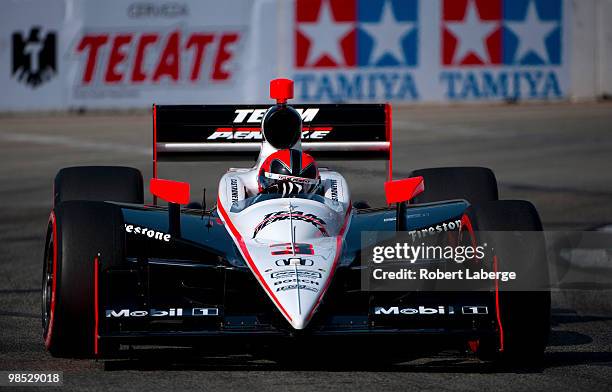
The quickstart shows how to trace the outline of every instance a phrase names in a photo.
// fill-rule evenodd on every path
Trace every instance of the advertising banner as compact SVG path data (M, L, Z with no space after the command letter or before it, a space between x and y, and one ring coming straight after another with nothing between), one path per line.
M244 71L240 68L246 63L242 57L248 36L252 2L243 0L225 0L222 8L217 1L141 2L127 0L110 2L91 1L74 3L78 9L80 26L75 28L75 33L67 44L65 55L68 61L69 106L116 107L118 103L125 102L131 106L145 107L154 103L200 103L226 101L232 102L241 96Z
M570 88L568 52L569 30L567 2L560 0L316 0L297 0L295 12L293 77L296 82L298 98L309 101L347 101L444 102L493 100L558 99L566 97Z
M16 1L2 0L0 32L0 110L27 110L79 108L146 108L154 102L163 104L218 103L245 103L267 101L267 83L272 77L294 78L296 102L350 102L439 103L538 100L556 100L568 98L573 93L570 79L571 5L569 0L280 0L171 1L157 0L144 1L122 0L103 2L92 0L36 0Z
M37 110L73 108L141 108L150 106L153 102L166 103L180 103L233 102L242 99L243 65L249 64L241 59L247 45L253 2L248 0L225 0L221 8L216 1L140 1L121 0L106 2L91 0L75 1L71 0L33 1L2 1L3 12L0 16L0 81L3 92L0 96L0 110Z
M66 105L66 85L63 60L59 51L60 44L65 38L63 25L67 10L65 0L50 0L43 3L37 0L26 0L22 1L0 1L1 10L0 15L0 110L17 110L22 109L41 110L63 109Z

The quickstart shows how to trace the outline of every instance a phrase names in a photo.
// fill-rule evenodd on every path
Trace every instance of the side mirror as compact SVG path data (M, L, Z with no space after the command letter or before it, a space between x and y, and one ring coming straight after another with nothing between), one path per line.
M399 203L407 201L412 199L424 191L424 181L423 177L419 176L405 179L385 182L384 186L387 204Z
M153 178L150 182L150 190L152 194L170 203L180 204L184 205L189 203L190 191L190 183Z
M168 225L171 236L177 237L181 237L180 216L180 204L184 205L189 203L190 191L190 187L189 183L153 178L150 182L150 190L152 194L168 202L168 217L169 221Z

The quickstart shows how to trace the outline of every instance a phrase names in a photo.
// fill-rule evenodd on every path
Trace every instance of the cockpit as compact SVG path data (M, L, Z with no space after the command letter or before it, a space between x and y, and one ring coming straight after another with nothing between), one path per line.
M285 195L278 193L263 193L257 195L245 198L245 199L233 202L230 209L230 212L235 213L241 212L257 203L272 200L282 199L309 200L324 204L331 209L337 212L341 212L343 207L339 201L331 199L317 193L301 194Z

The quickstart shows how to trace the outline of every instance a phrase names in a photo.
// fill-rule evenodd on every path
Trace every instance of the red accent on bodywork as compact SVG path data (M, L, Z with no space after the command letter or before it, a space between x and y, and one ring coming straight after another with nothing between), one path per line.
M277 103L286 103L288 99L293 99L293 81L289 79L280 79L275 79L271 80L270 85L270 96L272 99L276 99Z
M345 232L348 226L348 222L352 208L352 204L349 204L346 212L345 217L342 228L340 230L336 238L336 252L334 260L327 280L322 290L320 291L319 296L315 305L312 309L308 316L305 320L306 323L309 322L315 312L320 304L321 301L330 284L339 260L340 256L342 252L342 243Z
M156 147L157 141L157 108L155 104L153 106L153 178L157 178L157 145ZM153 204L157 206L157 198L155 195L153 199Z
M388 102L385 106L385 116L386 134L386 138L389 143L388 169L388 181L393 181L393 173L392 169L393 159L392 122L392 107Z
M98 286L98 282L99 276L98 278L99 264L99 258L96 256L94 259L94 313L95 311L94 318L94 354L97 356L99 353L98 341L99 339L99 309Z
M227 226L230 230L232 234L236 239L244 257L259 281L277 306L286 318L290 321L293 320L274 294L261 275L249 253L243 238L229 217L222 204L220 199L218 199L217 206Z
M229 127L219 127L215 130L218 132L232 132L236 131L247 132L261 132L261 128L257 127L239 127L235 128Z
M312 244L300 243L281 243L275 244L270 245L270 248L274 248L282 247L282 249L273 250L271 249L271 255L314 255L314 249Z
M50 216L50 220L52 225L53 245L53 278L51 298L51 304L49 325L46 336L45 341L45 346L48 350L51 344L53 328L55 308L56 294L57 270L57 259L58 255L57 244L57 228L55 214L52 210Z
M235 127L237 128L229 127L219 127L215 129L218 132L233 132L237 131L246 132L261 132L261 127ZM334 127L322 126L313 126L315 127L307 126L303 126L302 130L303 132L308 131L332 131Z
M333 129L333 127L323 127L325 126L315 127L305 126L301 129L304 131L332 131Z
M470 352L475 353L478 351L479 345L479 340L470 340L469 342L468 340L468 345Z
M189 204L190 188L189 183L176 181L166 180L156 178L152 178L150 182L150 190L152 194L168 202L180 204Z
M473 227L469 218L466 214L464 214L461 219L461 228L465 227L470 235L472 246L476 248L477 244L474 232ZM461 235L461 230L460 232L460 237Z
M503 326L501 320L500 310L499 295L499 282L497 278L495 281L495 298L496 316L496 320L498 325L499 333L499 351L504 352L504 337ZM461 226L462 230L465 227L470 235L473 248L477 246L476 237L474 231L473 226L469 217L465 213L461 219ZM493 256L493 262L494 272L498 272L498 260L497 256Z
M424 181L423 177L419 176L405 179L385 182L385 190L386 200L388 204L407 201L413 198L424 191Z
M495 278L495 301L497 320L499 331L500 346L499 351L502 352L504 351L504 335L500 312L499 293L499 280ZM497 275L498 269L498 260L497 255L493 257L494 271Z

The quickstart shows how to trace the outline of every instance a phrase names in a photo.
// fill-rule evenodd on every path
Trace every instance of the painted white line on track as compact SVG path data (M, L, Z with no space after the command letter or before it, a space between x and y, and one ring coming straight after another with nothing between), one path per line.
M79 139L73 137L61 136L51 136L38 134L22 133L0 133L0 140L12 142L28 143L67 147L80 150L98 151L107 152L120 152L148 156L152 154L150 149L118 143L98 142Z

